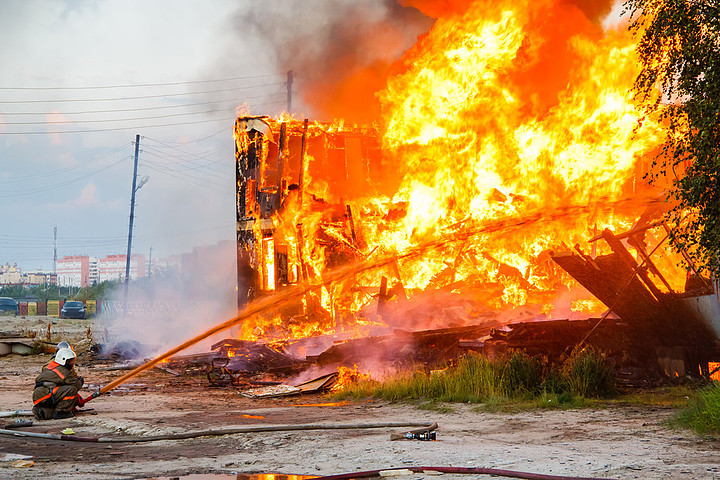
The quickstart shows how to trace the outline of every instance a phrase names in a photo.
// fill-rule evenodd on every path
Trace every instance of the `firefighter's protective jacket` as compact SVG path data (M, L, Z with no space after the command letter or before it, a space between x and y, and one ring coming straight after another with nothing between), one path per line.
M74 370L69 370L64 366L59 364L53 360L48 365L44 366L41 372L37 377L35 383L35 388L33 392L33 402L35 406L40 404L47 405L49 404L56 405L63 400L69 400L69 396L76 396L78 391L83 387L83 380L77 376Z

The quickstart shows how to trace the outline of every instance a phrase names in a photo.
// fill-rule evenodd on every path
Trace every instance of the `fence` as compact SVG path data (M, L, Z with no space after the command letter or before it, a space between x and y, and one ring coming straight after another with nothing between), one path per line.
M50 300L46 301L18 301L19 316L32 316L36 315L43 316L51 316L59 318L60 312L66 300ZM88 300L83 302L85 306L88 317L91 317L101 310L103 302L94 300Z
M126 307L123 301L106 300L100 301L92 300L88 300L83 302L86 308L87 316L89 318L97 314L101 314L108 317L112 317L136 313L151 314L155 313L160 314L176 314L181 310L181 306L173 302L144 301L146 302L129 302ZM18 301L19 316L29 316L33 315L48 316L59 318L61 310L65 302L64 300L50 300L46 301Z

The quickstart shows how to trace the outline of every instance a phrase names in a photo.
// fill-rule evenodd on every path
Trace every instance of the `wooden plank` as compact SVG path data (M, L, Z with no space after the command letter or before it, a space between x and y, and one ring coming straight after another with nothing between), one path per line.
M614 252L618 253L623 260L631 270L634 270L638 265L634 258L621 242L614 235L609 229L605 229L602 233L603 237ZM641 268L642 269L637 270L637 274L642 280L659 302L662 302L664 295L651 280L645 270Z

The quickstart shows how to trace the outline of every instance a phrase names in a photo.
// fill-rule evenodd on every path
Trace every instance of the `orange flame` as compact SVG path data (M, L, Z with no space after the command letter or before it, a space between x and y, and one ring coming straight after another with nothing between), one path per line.
M465 226L508 217L522 217L571 205L608 204L633 195L648 197L659 193L641 181L645 163L662 140L662 128L654 119L644 118L632 98L632 86L639 69L633 38L623 30L604 30L574 5L556 0L455 1L446 12L431 8L432 2L412 1L442 16L408 53L379 96L383 109L382 150L391 167L382 171L386 178L365 188L351 187L341 192L319 168L308 169L302 197L288 190L284 209L273 218L274 243L266 238L257 244L258 257L265 259L259 271L268 290L275 289L274 264L276 251L286 252L289 283L310 282L322 285L322 273L339 263L402 252L434 238L441 238ZM565 294L578 284L553 264L549 252L583 244L602 229L628 230L641 212L614 208L588 208L586 213L534 224L532 230L519 228L490 235L477 235L462 243L453 244L337 284L326 285L303 300L302 310L288 322L287 317L259 318L243 326L242 338L257 339L275 331L292 338L342 332L362 336L385 320L363 309L379 302L381 278L386 277L388 289L397 298L432 289L446 289L496 312L518 308L550 316L569 311L600 314L606 307L583 291L584 299ZM368 133L372 128L336 124L310 123L308 143L334 132ZM667 280L679 291L685 276L680 272ZM665 251L657 265L672 266L676 258ZM481 309L460 306L468 318ZM661 238L649 230L647 243L657 243ZM562 294L568 297L562 309L555 300ZM309 166L321 161L308 155ZM598 241L598 254L608 253ZM343 210L347 203L353 219Z
M346 367L342 366L338 367L338 377L336 382L331 389L333 391L339 391L351 384L364 380L370 380L371 378L370 374L361 372L357 364L350 367Z

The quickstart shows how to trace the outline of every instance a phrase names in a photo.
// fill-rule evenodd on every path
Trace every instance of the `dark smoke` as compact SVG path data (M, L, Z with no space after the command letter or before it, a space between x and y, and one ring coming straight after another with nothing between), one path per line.
M379 120L379 105L374 93L384 88L389 69L416 40L419 35L428 31L434 21L414 8L403 6L393 0L330 1L324 0L281 0L270 2L244 2L232 20L234 36L232 50L223 56L225 63L239 57L232 52L254 48L257 64L243 66L256 71L262 65L272 64L276 72L283 74L291 69L295 74L295 89L303 103L293 110L319 120L330 120L337 118L360 122Z
M490 0L281 0L265 2L241 1L236 14L230 19L231 39L227 47L219 49L220 55L210 77L277 73L273 82L282 82L288 70L294 71L293 113L323 121L342 118L351 122L375 122L380 120L380 107L375 93L385 88L387 76L401 68L399 60L420 36L428 32L437 18L464 14L472 4L485 3L490 7L494 2ZM557 0L553 9L555 17L546 20L548 30L579 29L575 24L591 24L599 28L601 20L612 10L613 0ZM276 84L265 91L267 99L250 101L252 114L276 114L284 109L284 86ZM566 70L567 65L558 65L560 71ZM238 105L246 100L240 96Z

